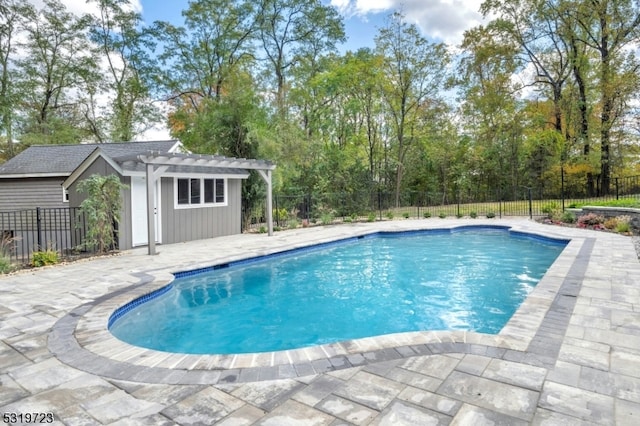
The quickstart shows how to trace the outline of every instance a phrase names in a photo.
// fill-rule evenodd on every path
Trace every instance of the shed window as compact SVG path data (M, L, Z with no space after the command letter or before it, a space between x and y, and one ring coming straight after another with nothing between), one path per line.
M195 207L204 207L218 205L226 205L226 183L225 179L201 178L175 178L176 198L176 202L177 206L182 208Z

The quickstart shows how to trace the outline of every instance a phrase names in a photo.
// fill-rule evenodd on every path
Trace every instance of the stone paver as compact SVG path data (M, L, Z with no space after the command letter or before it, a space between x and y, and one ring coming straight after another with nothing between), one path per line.
M310 228L265 235L243 235L158 247L159 255L148 257L142 248L119 255L0 277L0 409L1 413L54 413L56 424L117 425L394 425L560 425L640 425L640 264L630 238L607 233L542 225L523 219L500 220L409 220ZM366 339L299 350L244 356L186 356L149 351L127 345L112 337L105 326L114 309L171 281L173 272L191 270L249 257L381 230L402 230L479 224L502 225L547 236L572 239L569 245L504 329L496 337L467 332L423 332Z

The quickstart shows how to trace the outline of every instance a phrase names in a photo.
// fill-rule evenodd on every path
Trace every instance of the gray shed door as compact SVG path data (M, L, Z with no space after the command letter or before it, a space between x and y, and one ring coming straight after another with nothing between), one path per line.
M132 237L132 246L148 245L147 215L146 177L131 176L131 185ZM158 208L160 195L158 190L159 180L156 184L156 191L154 211L155 223L155 230L156 242L161 242L161 238L158 225L159 221L159 213Z

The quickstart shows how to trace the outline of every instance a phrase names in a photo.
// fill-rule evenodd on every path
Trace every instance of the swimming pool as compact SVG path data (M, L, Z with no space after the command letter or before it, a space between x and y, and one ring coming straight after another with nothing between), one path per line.
M181 273L173 283L154 294L120 308L110 318L110 331L121 340L150 349L183 353L245 353L281 350L404 331L461 329L489 333L498 333L568 242L507 231L506 227L485 227L394 233L379 233L271 256L212 267L210 271Z

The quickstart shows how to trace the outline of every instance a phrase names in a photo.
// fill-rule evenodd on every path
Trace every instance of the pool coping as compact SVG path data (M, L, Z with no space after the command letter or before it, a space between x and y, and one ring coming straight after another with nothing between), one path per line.
M570 241L547 272L500 333L492 335L463 331L432 331L401 333L357 339L305 348L275 352L228 355L198 355L170 353L141 348L118 340L107 329L108 320L115 310L137 298L166 287L173 278L166 272L141 274L138 283L79 306L58 321L53 327L48 340L49 350L63 362L81 370L107 377L145 383L172 384L211 384L258 381L300 377L383 361L422 355L446 353L469 353L513 360L525 360L533 365L547 366L555 363L554 348L559 349L563 333L562 326L566 329L586 268L594 238L568 236L556 233L552 227L535 229L514 224L504 224L508 230L548 238ZM290 249L298 248L345 239L344 235L335 235L325 239L292 244ZM370 228L350 228L350 237L356 237L389 230ZM231 262L255 256L255 252L244 255L218 259L215 263ZM448 225L434 228L417 226L403 231L431 229L454 229L462 226ZM264 250L264 256L282 251L282 247ZM212 263L193 267L194 269L210 267ZM551 320L552 327L543 326Z

